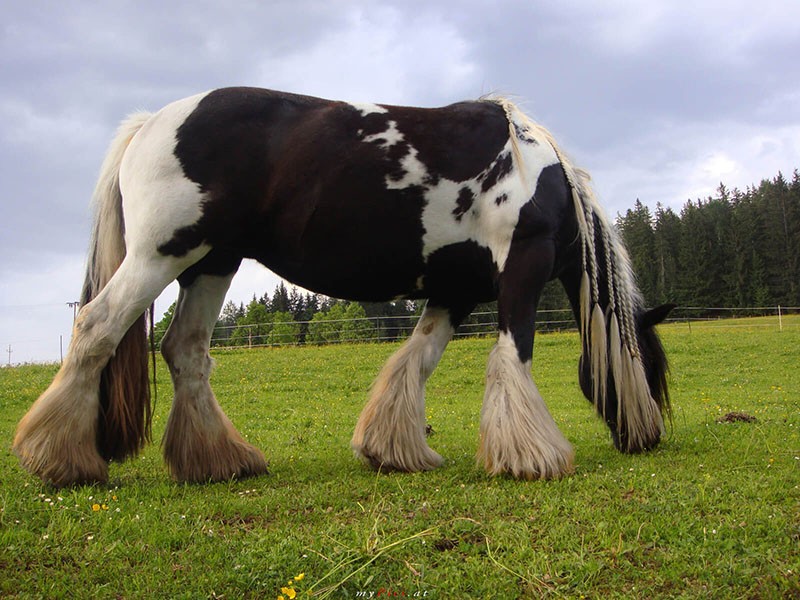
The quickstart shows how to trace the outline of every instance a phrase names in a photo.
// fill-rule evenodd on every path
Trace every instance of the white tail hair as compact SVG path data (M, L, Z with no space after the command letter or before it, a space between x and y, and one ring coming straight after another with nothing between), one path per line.
M101 402L97 440L100 453L107 459L122 459L136 454L150 437L151 410L147 352L146 313L139 317L121 340L103 372L100 394ZM119 176L121 163L131 141L152 115L143 111L131 115L121 123L105 157L92 199L95 216L91 237L81 301L82 306L88 304L101 292L126 257L125 232Z
M89 246L86 275L83 291L82 305L91 300L91 294L102 289L118 268L126 254L124 238L120 233L125 231L122 213L122 204L119 185L119 168L125 153L132 139L150 117L152 113L140 112L131 115L121 123L103 161L92 199L93 209L95 216Z

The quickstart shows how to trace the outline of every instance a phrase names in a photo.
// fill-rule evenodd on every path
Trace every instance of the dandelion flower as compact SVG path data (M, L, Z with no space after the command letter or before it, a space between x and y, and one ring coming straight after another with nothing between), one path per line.
M287 595L285 596L289 599L287 600L293 600L296 596L296 591L292 588L282 587L281 589L281 593Z
M95 512L97 512L101 510L101 506L98 504L96 503L92 505L92 510Z
M303 572L294 577L294 580L297 581L301 581L305 577L305 573Z

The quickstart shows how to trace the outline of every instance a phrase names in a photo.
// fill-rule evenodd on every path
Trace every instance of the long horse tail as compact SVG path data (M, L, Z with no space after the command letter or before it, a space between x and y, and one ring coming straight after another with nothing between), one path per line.
M100 403L97 432L97 449L105 460L121 460L135 455L151 437L151 411L147 335L147 312L144 312L131 326L120 342L114 354L102 371L100 385ZM121 163L131 141L151 115L147 113L135 113L121 124L104 160L93 196L94 220L81 299L81 306L88 304L99 294L120 266L126 254L124 235L125 231L119 176Z
M657 376L655 397L648 380L639 341L637 318L643 311L644 302L637 286L628 253L615 228L610 224L593 192L587 172L574 166L558 145L550 132L518 111L517 117L535 137L546 140L552 147L562 167L571 190L580 238L582 269L579 293L579 317L584 356L589 362L592 400L599 414L609 423L615 423L620 450L632 452L653 447L659 441L664 425L663 416L671 411L663 372ZM501 100L501 104L508 112L514 105ZM514 143L517 138L511 130L511 138ZM610 410L616 410L616 415L607 415Z

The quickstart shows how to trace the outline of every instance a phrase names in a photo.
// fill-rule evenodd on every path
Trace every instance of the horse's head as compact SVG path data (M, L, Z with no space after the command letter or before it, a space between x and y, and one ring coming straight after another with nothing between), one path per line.
M668 363L664 349L655 329L656 325L664 321L676 305L665 304L655 308L638 312L635 321L635 325L639 354L649 392L659 409L662 417L669 416L671 412L667 381ZM619 450L627 452L636 452L653 448L658 442L660 434L654 435L652 440L639 443L631 443L628 439L627 428L618 424L618 397L614 378L610 371L612 367L609 362L609 371L606 383L605 405L599 410L611 431L615 445ZM579 364L579 376L581 388L586 398L593 402L593 381L591 375L590 362L584 351Z
M636 322L639 345L639 349L652 396L661 410L663 416L670 413L670 405L667 382L668 363L664 349L654 327L663 322L677 305L673 304L664 304L655 308L645 311L638 315Z

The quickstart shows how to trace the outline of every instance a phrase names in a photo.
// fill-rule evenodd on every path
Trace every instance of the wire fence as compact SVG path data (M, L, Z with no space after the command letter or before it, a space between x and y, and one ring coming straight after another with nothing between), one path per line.
M212 347L219 349L259 348L289 346L364 343L380 343L400 341L410 336L419 319L419 315L401 315L346 319L276 322L216 327L211 340ZM720 307L677 307L666 321L680 327L685 326L687 333L697 328L770 328L780 330L800 327L800 307L764 306L742 308ZM59 334L53 340L41 339L6 342L2 348L4 352L0 366L10 366L15 364L57 362L62 361L69 341L69 335ZM474 312L458 329L454 336L458 338L488 336L496 335L498 324L497 311ZM576 331L578 327L571 310L567 309L538 310L536 328L538 333Z
M272 324L265 323L242 326L217 327L211 341L212 347L236 349L296 345L313 345L392 342L404 339L410 335L419 319L419 315L387 316L352 319L339 319L324 321L327 328L324 337L310 335L318 321L294 321L297 330L264 331ZM732 327L736 328L757 327L769 328L800 327L800 320L789 320L783 318L800 314L800 307L771 306L742 308L676 307L666 322L686 326L690 333L693 327ZM570 309L538 310L536 328L538 333L551 332L578 331L578 325ZM458 338L496 335L498 327L497 311L475 312L457 330L454 337ZM245 338L232 339L230 334L234 329L241 333L243 328L249 331Z

